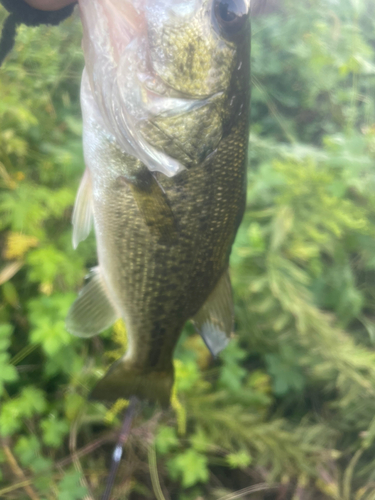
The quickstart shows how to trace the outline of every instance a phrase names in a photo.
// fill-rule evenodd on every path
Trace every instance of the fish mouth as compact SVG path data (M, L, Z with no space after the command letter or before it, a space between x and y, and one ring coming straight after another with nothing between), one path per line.
M100 15L108 24L108 29L107 31L113 51L112 54L117 63L120 59L121 55L126 48L133 40L146 32L146 24L144 8L143 9L135 7L132 0L79 0L80 4L97 3L99 9L101 9ZM139 7L146 2L144 0L138 1ZM91 6L85 10L90 12Z
M150 145L141 132L139 126L141 122L149 118L152 112L147 109L147 101L151 105L152 99L147 99L147 92L137 77L139 62L140 41L146 42L146 26L144 5L149 0L79 0L83 31L83 45L85 56L87 78L82 86L81 103L91 103L96 107L104 127L110 136L114 137L120 149L125 153L137 158L152 171L159 171L168 176L173 176L184 170L184 165ZM145 64L142 69L146 74L148 70ZM85 108L89 117L90 110ZM142 47L143 54L146 47ZM143 63L146 61L143 55Z

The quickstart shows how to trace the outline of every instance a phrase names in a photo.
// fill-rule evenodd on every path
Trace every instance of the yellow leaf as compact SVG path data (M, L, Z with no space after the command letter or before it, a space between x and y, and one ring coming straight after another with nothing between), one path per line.
M123 320L120 318L114 323L113 328L113 335L112 337L115 343L119 344L119 348L109 351L105 352L106 357L115 360L119 359L123 355L127 348L128 343L127 338L127 334L126 327Z
M19 171L18 171L15 176L17 180L17 181L21 181L25 179L25 174L23 172Z
M178 434L181 435L185 435L186 433L186 411L185 409L178 398L177 394L176 383L173 387L171 398L171 405L174 410L176 414L177 420L177 424Z
M112 406L107 412L104 418L105 422L109 424L113 423L116 417L123 409L128 407L129 405L129 401L122 398L119 398Z
M51 295L53 291L53 287L52 283L46 282L41 284L39 288L42 293L48 296L50 296Z
M29 249L38 245L38 240L36 237L30 236L20 233L14 233L10 232L8 236L4 253L4 257L9 260L18 258L22 258Z

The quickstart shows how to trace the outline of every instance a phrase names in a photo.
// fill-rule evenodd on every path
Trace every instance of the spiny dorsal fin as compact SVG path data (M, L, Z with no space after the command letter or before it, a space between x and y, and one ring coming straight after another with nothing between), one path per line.
M206 301L200 310L193 319L194 326L203 339L213 356L217 356L217 354L225 348L229 341L234 325L234 316L232 292L229 274L227 269L220 279L215 288Z
M66 320L66 328L73 334L80 337L90 337L99 333L112 325L120 315L115 308L108 296L106 287L100 272L100 268L95 268L92 272L92 276L90 280L84 287L71 307Z
M75 250L79 243L85 239L89 234L91 229L93 214L92 191L92 184L89 170L86 168L79 187L74 207L72 220L73 226L73 246Z

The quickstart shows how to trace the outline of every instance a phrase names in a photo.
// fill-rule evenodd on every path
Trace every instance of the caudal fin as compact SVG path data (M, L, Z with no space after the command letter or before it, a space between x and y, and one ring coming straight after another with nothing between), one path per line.
M132 396L136 396L141 399L160 403L162 407L168 407L174 379L173 366L168 370L162 371L141 370L130 366L125 356L114 363L107 373L96 385L90 395L90 399L105 401L114 401L120 398L128 399Z

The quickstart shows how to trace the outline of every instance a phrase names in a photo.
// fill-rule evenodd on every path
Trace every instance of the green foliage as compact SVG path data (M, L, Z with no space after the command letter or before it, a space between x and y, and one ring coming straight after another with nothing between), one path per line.
M207 466L208 460L206 456L191 448L178 454L175 458L171 459L167 462L167 465L170 477L175 480L181 479L181 483L184 488L190 487L201 481L203 482L207 482L209 475L209 471Z
M285 488L292 499L370 500L375 498L375 255L375 8L372 1L284 0L276 13L254 19L252 63L252 120L247 209L231 258L231 274L235 298L237 336L215 362L200 339L188 324L176 350L176 379L171 410L142 422L128 448L115 491L116 498L165 498L177 499L220 498L233 491L271 481L280 486L257 499L281 498ZM79 179L83 171L79 101L79 83L83 62L80 46L80 27L77 15L57 28L19 29L15 48L0 71L0 327L0 498L22 500L29 497L15 468L15 462L39 499L79 500L89 494L99 498L112 446L97 447L106 441L107 426L119 424L117 404L111 410L86 400L89 390L127 342L120 324L96 339L75 339L65 330L64 318L89 269L97 263L93 236L74 252L71 245L71 214ZM154 438L157 462L149 478L146 448Z
M65 474L62 480L59 482L57 500L79 500L83 498L87 493L87 489L80 485L80 474L75 471L72 471Z
M9 362L10 355L6 351L10 345L11 342L10 337L12 333L12 329L11 325L0 325L0 365L1 369L0 374L0 398L3 393L4 387L4 382L13 382L18 379L18 375L16 369Z
M43 441L45 445L50 446L56 448L61 446L64 437L68 434L69 428L69 423L64 420L58 420L54 414L50 414L47 419L46 419L41 422L42 436Z
M247 451L243 450L236 453L232 453L228 454L226 458L229 466L234 469L237 468L244 468L248 467L251 463L252 462L252 458Z
M46 407L46 403L43 392L36 388L29 386L22 389L19 395L3 403L0 419L0 432L2 436L12 435L22 427L23 419L30 418L35 415L39 415L43 413Z
M293 390L297 392L301 393L305 386L305 378L303 373L298 364L298 352L289 345L280 345L280 352L265 354L264 358L266 363L268 373L273 377L273 391L276 396L282 396Z
M163 454L161 455L168 453L172 449L177 447L179 443L178 436L177 438L176 430L172 427L160 426L156 435L155 440L156 448L158 453Z

